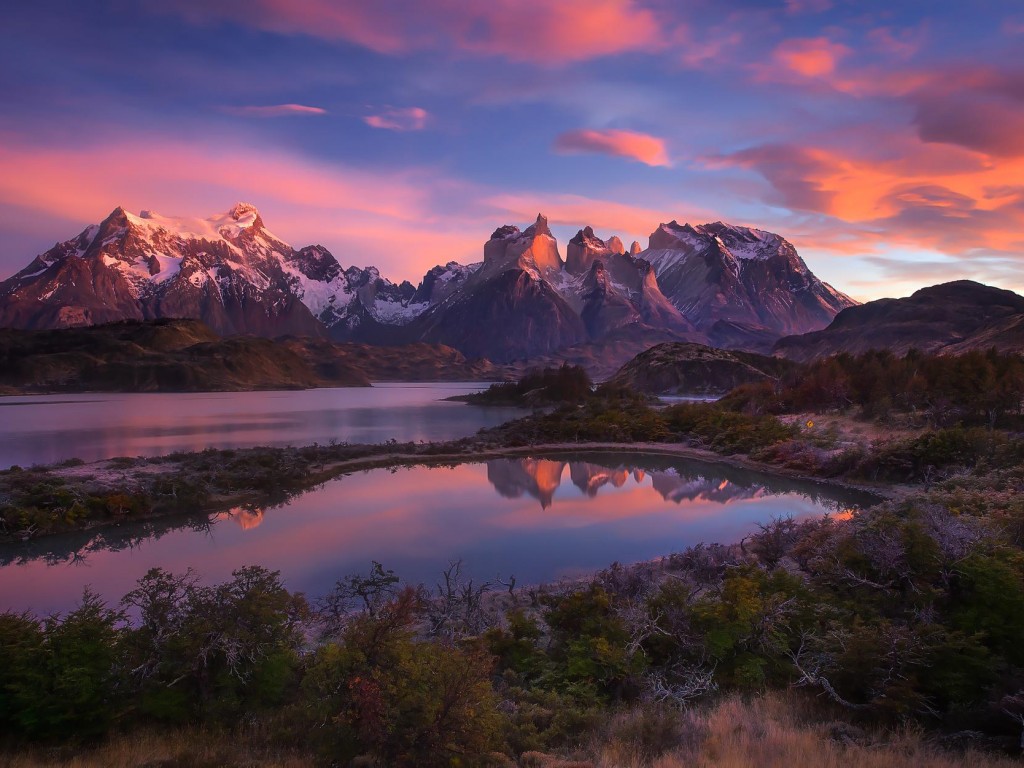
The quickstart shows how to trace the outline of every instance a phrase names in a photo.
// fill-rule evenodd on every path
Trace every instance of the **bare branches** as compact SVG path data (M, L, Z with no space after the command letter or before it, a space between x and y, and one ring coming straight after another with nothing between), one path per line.
M436 593L428 598L426 605L427 635L433 637L442 636L452 638L477 635L486 629L491 623L485 610L484 599L497 583L488 581L477 583L463 575L463 561L459 559L450 562L448 567L443 571L441 580L435 585ZM513 587L505 584L511 593ZM508 583L514 586L514 578Z

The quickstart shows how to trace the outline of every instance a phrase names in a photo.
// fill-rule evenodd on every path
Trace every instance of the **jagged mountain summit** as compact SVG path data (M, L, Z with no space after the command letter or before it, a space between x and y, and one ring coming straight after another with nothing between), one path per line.
M810 270L791 243L775 233L717 222L699 226L681 225L673 221L660 226L650 236L649 247L637 255L652 264L662 291L681 312L713 341L721 342L737 330L776 336L805 333L822 328L840 311L857 303L817 278Z
M657 227L646 250L634 242L628 252L618 237L601 238L587 225L566 244L565 260L543 215L523 231L511 224L497 228L484 245L482 262L465 266L452 261L429 270L417 285L387 281L375 267L345 267L325 248L316 244L296 250L269 231L256 207L241 202L225 213L205 219L173 218L146 211L136 216L118 207L104 221L55 246L0 285L0 327L39 329L172 317L200 319L220 334L299 335L378 344L399 344L422 341L446 344L467 355L506 362L545 358L571 348L577 355L590 344L606 357L611 348L625 360L656 341L679 341L764 350L783 335L821 329L853 301L816 278L786 239L768 232L717 223L693 227L672 222Z

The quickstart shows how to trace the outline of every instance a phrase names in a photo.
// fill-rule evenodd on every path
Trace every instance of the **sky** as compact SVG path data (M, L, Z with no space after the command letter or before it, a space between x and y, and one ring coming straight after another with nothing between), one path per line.
M376 265L390 279L417 282L434 263L478 261L490 232L506 222L525 227L542 211L562 245L584 225L643 244L661 221L725 221L774 231L791 240L816 274L859 300L907 295L920 287L963 277L1024 291L1024 4L1016 0L377 0L38 0L7 4L0 38L0 280L23 268L33 256L106 217L115 207L205 218L244 200L258 205L268 228L295 247L322 243L346 266Z

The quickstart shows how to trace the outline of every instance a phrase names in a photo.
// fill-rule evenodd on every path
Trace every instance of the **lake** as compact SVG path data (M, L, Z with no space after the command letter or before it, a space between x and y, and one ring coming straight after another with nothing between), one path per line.
M38 613L71 608L87 584L110 601L117 601L150 567L159 566L179 573L191 567L210 583L226 580L234 568L253 563L280 571L289 589L322 596L343 575L367 572L375 559L409 582L433 584L450 559L462 558L467 572L476 579L515 576L521 585L589 573L615 562L638 562L679 551L699 542L734 543L776 515L800 518L842 513L873 501L865 494L708 463L640 454L581 453L533 459L502 459L451 466L375 469L337 479L271 509L238 509L220 515L167 518L0 547L0 608L31 609Z
M157 456L172 452L260 445L308 445L317 442L381 443L391 439L401 441L437 441L463 437L524 414L514 408L488 408L444 401L445 397L483 390L487 383L381 383L369 388L329 388L298 391L55 395L0 397L0 468L46 464L72 458L91 461L120 456Z

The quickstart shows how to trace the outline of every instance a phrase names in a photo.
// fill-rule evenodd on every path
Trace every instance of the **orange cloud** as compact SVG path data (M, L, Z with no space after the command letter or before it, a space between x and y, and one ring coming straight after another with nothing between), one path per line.
M158 4L150 0L153 11L177 13L196 23L227 23L244 25L282 34L301 34L323 39L350 42L384 54L401 54L419 50L450 51L545 64L560 64L635 50L647 50L664 44L662 30L651 10L640 8L634 0L491 0L479 3L467 3L462 0L438 0L428 5L409 0L373 4L348 0L221 0L213 4L204 0L172 0Z
M555 139L554 150L564 154L587 153L604 154L632 159L651 166L670 166L670 162L663 139L643 133L611 129L601 130L589 130L585 129L563 133Z
M240 116L251 117L268 117L326 115L328 110L318 107L289 103L287 104L260 106L228 106L221 108L224 112Z
M1024 195L1019 180L1024 177L1024 158L1014 158L995 163L959 147L921 144L907 137L878 137L873 155L831 148L772 145L751 148L711 162L736 165L758 172L773 188L777 203L794 209L826 214L847 223L867 225L875 229L888 245L898 244L956 254L984 251L1017 252L1024 250Z
M773 55L776 62L792 72L807 78L818 78L830 75L835 71L838 62L849 53L850 49L843 45L822 37L816 38L802 38L786 40L776 48Z
M419 107L410 107L406 108L389 108L380 113L364 117L364 122L371 127L402 132L422 130L426 125L429 115L427 111Z

